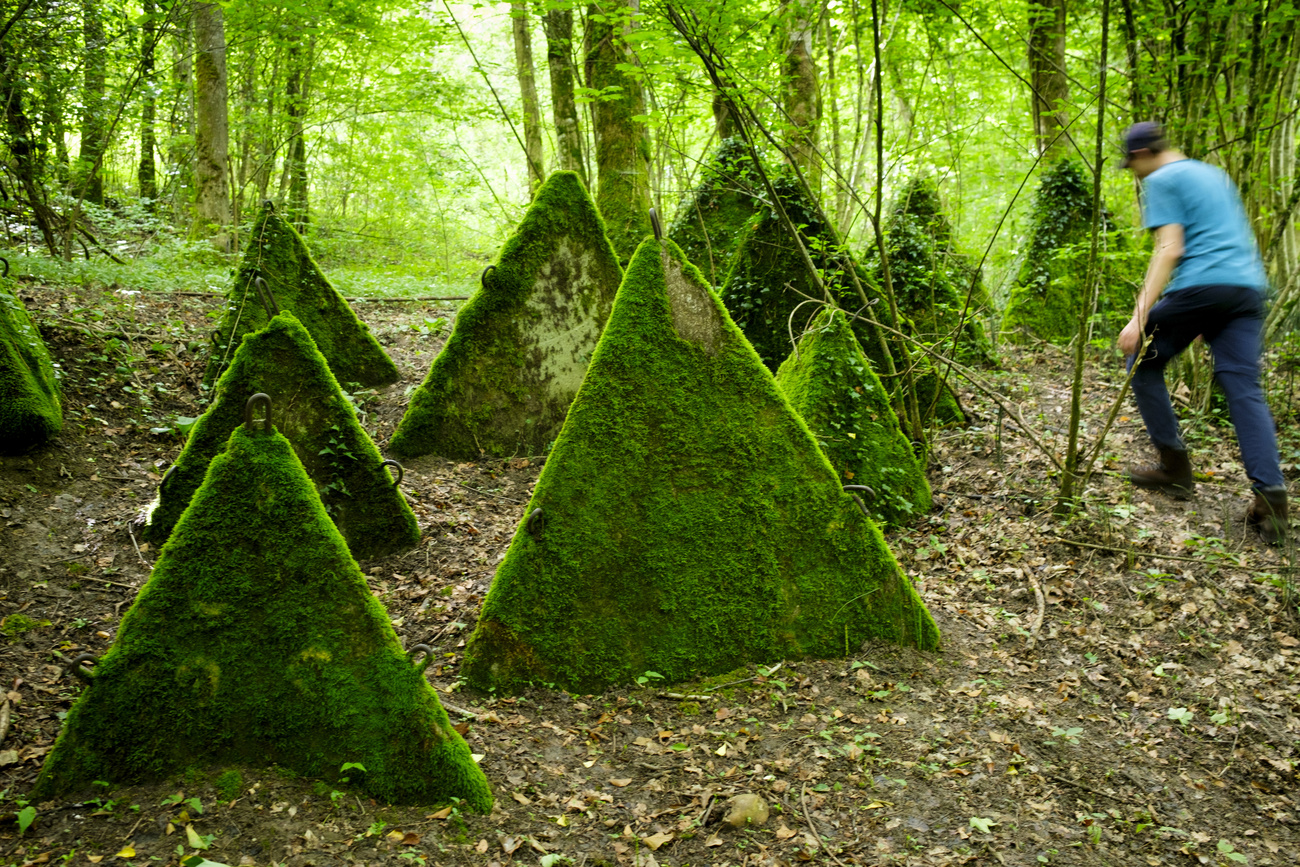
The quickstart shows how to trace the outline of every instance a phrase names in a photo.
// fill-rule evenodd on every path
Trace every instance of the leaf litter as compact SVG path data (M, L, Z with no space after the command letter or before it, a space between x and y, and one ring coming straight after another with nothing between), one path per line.
M272 769L242 769L237 793L217 783L223 769L200 770L152 785L105 787L85 801L21 804L80 685L62 667L81 652L103 653L156 555L130 529L181 445L175 422L196 417L209 300L163 295L123 297L96 285L54 288L30 283L21 292L64 371L66 431L57 444L28 456L0 458L0 679L12 720L0 746L0 856L11 864L99 861L245 865L444 864L1097 864L1291 864L1300 846L1297 778L1300 702L1295 663L1300 641L1290 551L1264 549L1243 526L1246 484L1230 429L1188 426L1200 474L1196 499L1179 503L1127 487L1121 470L1146 455L1137 415L1121 416L1076 518L1055 521L1050 463L979 395L963 396L977 418L971 428L937 433L929 467L936 509L888 540L944 631L943 649L932 655L868 645L846 659L750 667L696 683L659 686L652 679L591 697L540 689L512 698L462 692L457 667L480 604L517 525L545 456L463 462L423 458L409 464L404 488L424 532L419 548L361 565L407 647L427 643L435 653L427 672L490 778L498 803L487 817L449 806L399 809L360 798L344 784L301 779ZM361 313L404 374L395 387L354 393L364 427L382 445L446 335L410 329L405 322L449 312L413 302L364 308ZM1012 350L997 377L1048 447L1065 447L1069 381L1060 356ZM1118 369L1093 367L1085 397L1085 438L1099 430L1119 384ZM722 822L728 799L750 792L772 810L766 824L733 829ZM176 791L202 803L177 825ZM1285 428L1292 409L1274 405Z

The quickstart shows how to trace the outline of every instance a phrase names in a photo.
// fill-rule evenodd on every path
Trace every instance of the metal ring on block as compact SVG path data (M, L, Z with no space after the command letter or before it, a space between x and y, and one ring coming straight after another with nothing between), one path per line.
M4 267L3 273L0 277L7 278L10 272L10 265L7 259L0 257L0 262L2 262Z
M265 404L266 420L265 430L270 431L275 429L271 417L272 402L268 394L259 392L251 396L246 403L244 417L244 425L247 430L251 431L253 427L255 407L259 404Z
M392 467L396 468L397 476L393 483L393 487L399 487L404 477L404 468L399 462L390 459L382 462L380 467Z
M262 205L263 207L268 208L273 212L275 211L275 206L273 200L269 198L263 200Z
M876 499L876 494L872 488L862 485L844 485L842 491L849 493L864 515L869 518L872 518L863 501L854 491L863 491L868 493L872 499Z
M173 475L176 469L176 465L172 464L163 475L158 486L160 491L165 491L167 485L170 479Z
M69 671L88 684L93 682L94 677L93 672L80 666L82 662L98 663L97 657L89 653L82 653L73 659L68 665L66 670Z
M488 289L488 285L487 281L490 273L496 271L496 266L492 265L488 265L483 271L480 276L480 283L483 289Z
M418 644L409 649L406 654L408 660L422 673L433 659L433 651L428 645L422 644ZM423 653L423 659L418 663L412 658L418 653Z
M662 229L659 217L655 208L651 206L649 213L651 224L656 241L662 240Z
M846 492L861 491L867 493L873 500L877 498L876 492L868 486L862 485L845 485L842 489Z
M544 527L544 518L543 511L540 507L534 509L528 516L525 526L526 531L535 538L539 536Z
M274 297L264 279L260 276L254 277L254 285L258 295L264 307L267 311L269 317L273 318L281 312L274 298Z

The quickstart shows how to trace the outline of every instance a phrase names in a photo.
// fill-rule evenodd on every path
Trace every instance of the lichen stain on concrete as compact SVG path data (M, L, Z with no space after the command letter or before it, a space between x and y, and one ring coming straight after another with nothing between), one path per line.
M548 398L562 401L565 409L580 386L590 360L590 352L598 342L604 319L592 310L591 298L600 294L593 266L593 255L590 249L572 243L569 237L558 239L553 256L540 267L533 289L525 304L525 320L530 324L526 332L534 344L530 354L534 360L537 386L547 392Z
M666 286L675 330L682 338L698 344L710 357L716 354L721 334L721 321L717 311L717 303L702 286L686 277L680 261L669 254L666 249L661 249L660 255L664 269Z

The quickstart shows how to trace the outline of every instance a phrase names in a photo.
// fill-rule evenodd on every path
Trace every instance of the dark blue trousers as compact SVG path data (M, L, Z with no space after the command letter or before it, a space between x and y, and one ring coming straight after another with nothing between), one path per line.
M1274 422L1259 382L1264 308L1262 293L1250 288L1221 285L1189 287L1166 295L1150 310L1145 332L1152 337L1147 354L1131 380L1135 401L1152 442L1158 447L1185 449L1165 382L1164 368L1200 334L1207 341L1213 353L1215 375L1226 396L1247 475L1257 488L1285 484L1280 469ZM1135 356L1129 356L1128 365L1131 370Z

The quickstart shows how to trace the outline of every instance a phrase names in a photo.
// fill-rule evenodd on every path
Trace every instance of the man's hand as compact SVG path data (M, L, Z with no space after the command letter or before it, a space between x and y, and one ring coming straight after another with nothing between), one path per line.
M1118 340L1118 344L1123 354L1127 357L1135 354L1142 343L1144 329L1137 317L1133 317L1120 333Z

